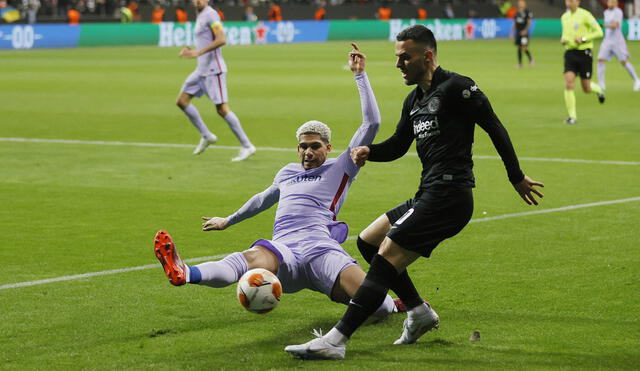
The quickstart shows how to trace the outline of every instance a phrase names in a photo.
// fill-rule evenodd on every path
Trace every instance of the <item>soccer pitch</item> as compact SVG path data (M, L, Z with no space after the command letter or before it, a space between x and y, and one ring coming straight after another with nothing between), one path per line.
M191 155L199 136L174 103L182 82L195 67L195 61L177 59L178 49L142 47L1 52L0 76L0 219L2 275L0 279L0 369L408 369L636 369L640 363L640 231L640 135L638 93L632 92L632 81L617 61L607 64L607 102L600 106L595 96L576 91L579 124L564 125L562 48L556 40L534 40L531 49L537 65L516 70L516 49L509 40L440 42L439 59L443 67L472 77L488 97L511 136L525 173L546 184L540 207L526 206L513 190L488 136L478 126L474 148L476 181L474 219L461 234L437 247L431 259L421 259L409 268L418 289L440 314L441 327L411 346L390 345L400 334L404 315L396 315L379 324L365 326L353 336L342 362L306 362L295 360L283 351L284 346L309 341L312 328L331 329L346 308L310 291L287 295L273 312L262 316L243 311L235 297L235 285L221 290L195 286L175 288L168 283L151 249L155 231L167 228L185 258L222 257L270 235L275 208L221 232L200 232L200 216L227 216L254 194L266 188L282 165L296 161L294 130L304 121L317 118L333 127L334 156L344 149L361 120L358 93L350 71L344 70L349 43L300 44L226 47L230 104L259 151L246 162L230 163L239 145L209 100L193 100L220 142L199 156ZM406 157L392 163L369 163L360 173L338 218L349 223L353 237L379 215L415 193L421 168L413 149ZM361 42L359 47L368 56L367 70L384 119L378 141L392 134L408 90L395 67L392 42ZM630 50L640 68L640 43L630 43ZM362 262L352 238L343 246ZM469 342L472 331L480 331L481 341Z

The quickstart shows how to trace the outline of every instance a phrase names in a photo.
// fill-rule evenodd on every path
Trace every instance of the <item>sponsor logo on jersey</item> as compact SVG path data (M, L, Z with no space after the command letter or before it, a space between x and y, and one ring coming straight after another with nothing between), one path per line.
M296 184L302 182L318 182L322 180L322 176L320 175L301 175L294 178L285 184L290 185Z
M417 139L427 138L432 136L439 135L440 133L437 117L435 117L431 120L417 120L413 122L414 128L414 134Z

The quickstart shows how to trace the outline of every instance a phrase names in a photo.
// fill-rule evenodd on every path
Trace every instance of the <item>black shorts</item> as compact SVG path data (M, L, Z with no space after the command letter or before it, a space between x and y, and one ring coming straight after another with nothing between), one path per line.
M575 49L571 49L566 51L564 55L564 72L573 72L577 75L582 79L590 79L592 74L593 55L591 49L579 50Z
M435 190L425 191L415 198L402 203L386 213L392 226L387 236L403 248L420 254L425 257L429 257L431 253L440 242L457 234L468 224L473 212L473 198L471 188L461 188L459 189Z
M523 36L518 33L517 33L514 39L515 39L515 45L520 46L528 46L530 41L529 36L528 34Z

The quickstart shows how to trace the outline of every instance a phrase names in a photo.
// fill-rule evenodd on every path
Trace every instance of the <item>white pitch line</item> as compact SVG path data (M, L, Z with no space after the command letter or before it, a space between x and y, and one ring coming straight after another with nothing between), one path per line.
M193 145L186 144L164 143L128 142L114 141L101 141L79 140L53 139L27 138L7 137L0 137L0 142L44 143L63 144L97 145L114 146L146 147L169 148L193 148ZM518 158L523 161L540 162L552 162L575 163L594 164L617 165L627 165L636 166L640 165L640 161L593 160L587 159L555 158L522 157ZM285 152L295 152L296 148L262 147L257 147L257 149L262 151ZM500 156L474 155L473 159L501 160ZM231 146L215 145L209 148L226 150L233 149L239 149L239 146ZM406 153L411 156L418 156L414 151ZM338 149L337 152L343 151Z
M480 218L471 220L470 223L474 223L520 217L548 213L567 211L578 209L616 204L626 203L640 201L640 197L633 197L631 198L596 202L581 204L549 209L538 210L526 212L509 214L505 214L497 216ZM59 277L34 281L30 281L10 284L0 285L0 290L37 285L55 282L74 280L91 277L109 275L134 271L159 268L158 263L140 266L95 272ZM228 254L222 254L218 255L186 259L184 261L190 263L224 258ZM347 237L347 240L354 240L358 237L355 235Z
M150 264L146 265L126 268L117 269L73 275L56 277L54 278L40 280L23 282L10 284L0 285L0 290L13 288L30 286L55 282L74 280L91 277L109 275L134 271L150 269L159 267L159 264ZM187 259L183 260L188 263L219 259L226 257L227 253L218 255Z

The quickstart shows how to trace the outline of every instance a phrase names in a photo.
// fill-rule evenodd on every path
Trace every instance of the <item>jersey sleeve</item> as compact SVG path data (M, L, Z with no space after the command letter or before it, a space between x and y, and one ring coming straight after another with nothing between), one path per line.
M587 41L591 41L598 38L601 38L604 34L602 29L597 21L590 12L585 11L585 22L588 29L586 35L584 35Z
M485 94L480 90L473 80L466 78L459 78L450 90L450 94L456 94L464 113L471 122L476 123L489 135L492 142L502 160L508 175L509 181L513 184L520 182L525 176L520 168L518 159L507 131L498 118Z
M352 138L349 145L349 149L353 147L370 145L378 132L381 120L380 114L374 93L371 87L367 74L364 71L363 73L356 75L355 78L361 102L362 118L362 123Z
M278 172L278 173L274 179L273 183L265 190L252 196L249 200L234 213L227 217L229 227L230 226L236 224L244 220L252 217L269 208L279 201L280 192L278 186L280 177L284 168Z
M369 146L370 152L368 159L369 161L380 162L385 162L392 161L401 157L408 151L414 139L412 126L409 117L412 94L410 94L404 102L401 117L396 127L394 134L383 142Z
M220 17L218 13L214 10L210 14L207 19L207 26L211 29L213 33L224 30L223 29L223 25Z

